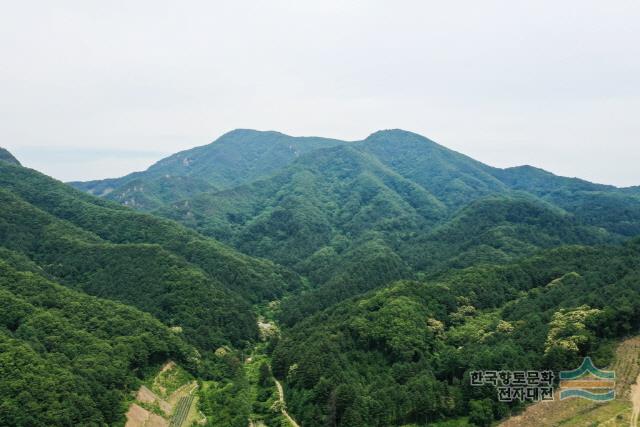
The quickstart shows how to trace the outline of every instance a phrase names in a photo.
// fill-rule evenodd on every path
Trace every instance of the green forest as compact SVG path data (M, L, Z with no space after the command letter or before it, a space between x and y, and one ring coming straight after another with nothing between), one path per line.
M640 191L562 177L531 166L498 169L448 149L420 135L402 130L381 130L358 142L241 129L229 132L212 143L169 156L142 172L100 181L63 183L24 166L6 150L0 150L0 372L0 426L124 425L137 392L170 360L180 366L197 386L181 410L185 419L192 401L202 425L226 427L291 426L290 418L302 427L489 426L523 411L524 403L499 402L495 387L470 385L471 370L559 370L576 368L586 355L598 366L609 366L619 340L638 334L640 323Z

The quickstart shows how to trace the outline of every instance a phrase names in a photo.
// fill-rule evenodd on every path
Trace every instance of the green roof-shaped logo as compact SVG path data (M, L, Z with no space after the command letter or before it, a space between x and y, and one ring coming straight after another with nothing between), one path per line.
M595 367L590 357L585 357L580 367L574 370L568 371L560 371L560 379L563 380L575 379L581 377L586 374L590 374L598 378L603 379L615 379L615 372L611 371L607 371L601 370Z
M580 367L574 370L568 371L561 371L559 375L560 379L560 400L577 397L599 402L605 402L615 399L615 372L601 370L595 367L590 357L585 357ZM597 392L593 392L589 390L597 390Z

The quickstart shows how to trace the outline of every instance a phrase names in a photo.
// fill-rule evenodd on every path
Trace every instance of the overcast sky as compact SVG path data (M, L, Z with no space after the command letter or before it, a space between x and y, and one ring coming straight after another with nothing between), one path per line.
M559 174L623 186L640 184L640 1L543 0L517 1L349 1L345 0L241 1L47 1L3 1L0 16L0 144L13 152L24 164L66 181L105 178L143 169L166 154L208 143L227 131L238 127L357 140L379 129L400 128L414 131L494 166L535 165Z

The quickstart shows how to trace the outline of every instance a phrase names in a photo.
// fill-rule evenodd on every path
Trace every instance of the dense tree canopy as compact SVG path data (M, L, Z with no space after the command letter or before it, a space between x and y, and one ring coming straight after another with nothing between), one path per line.
M468 376L473 369L573 369L583 355L591 355L599 366L609 361L614 340L637 331L640 324L640 240L640 192L561 177L529 166L505 169L492 168L415 134L399 130L379 131L362 141L350 142L319 138L295 138L275 132L240 130L228 133L214 143L170 156L145 171L118 178L68 186L22 166L8 153L0 149L0 301L0 369L7 380L0 387L0 425L68 425L122 423L125 399L141 378L171 357L186 367L200 383L200 407L212 425L245 427L252 416L271 427L282 422L272 373L284 383L288 411L304 426L375 426L449 424L487 426L522 405L498 402L492 387L471 387ZM282 328L269 329L268 343L257 344L258 329L277 319ZM258 362L246 357L252 350Z
M608 361L608 340L637 331L640 326L640 241L620 247L568 247L554 250L505 266L480 266L446 273L426 282L403 281L346 301L301 321L285 333L273 354L274 371L289 387L288 402L300 420L309 425L356 425L385 426L428 421L470 414L477 425L488 425L496 414L505 413L494 393L483 393L470 387L466 375L471 369L567 369L579 365L580 357L589 354L602 366ZM336 399L344 389L348 398L339 406Z
M136 389L145 371L168 359L176 360L193 370L198 368L199 354L167 327L149 315L121 304L100 299L65 288L32 271L20 271L19 255L8 257L8 251L4 250L0 260L0 334L0 424L20 426L67 426L123 423L124 408L123 402L128 392Z
M153 314L168 325L181 327L189 340L203 349L212 349L229 342L237 344L257 336L256 322L247 301L270 300L299 285L301 280L296 275L270 262L249 257L168 221L141 214L83 194L34 171L0 162L0 244L13 251L24 255L61 283L94 295L127 303Z
M133 205L138 197L157 198L157 179L199 179L214 187L205 189L194 183L189 194L181 190L166 191L176 197L154 202L154 208L138 207L175 220L226 243L245 253L269 259L291 268L308 279L311 287L327 286L322 295L341 293L342 299L395 279L412 279L417 272L431 274L451 268L462 268L479 262L506 263L543 249L565 244L594 244L615 242L640 233L640 199L636 192L557 176L533 167L501 169L490 167L414 133L399 130L379 131L362 141L346 142L316 138L296 138L276 133L240 130L227 134L214 143L167 158L148 170L119 180L74 185L94 193L114 189L104 197ZM366 254L370 248L388 254L392 268L380 267L375 255L365 255L359 268L349 261L356 254ZM371 271L370 278L385 270L379 281L366 279L368 286L359 285L362 270ZM135 197L127 202L132 185L137 188ZM298 305L307 306L305 300L295 300Z

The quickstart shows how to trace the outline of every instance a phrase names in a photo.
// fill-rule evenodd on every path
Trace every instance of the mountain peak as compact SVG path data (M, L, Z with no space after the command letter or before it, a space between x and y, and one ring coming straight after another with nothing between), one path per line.
M217 140L223 140L231 138L244 138L251 137L270 136L287 137L288 135L283 134L283 133L271 130L266 131L244 128L237 128L239 129L234 129L221 135Z
M376 131L367 137L363 142L381 142L397 144L414 143L428 143L438 147L440 145L428 138L417 133L395 128L397 129L388 129Z
M413 132L408 131L398 128L391 129L382 129L374 132L365 139L377 138L387 136L397 136L395 137L402 136L410 136L424 138L423 136Z
M15 165L21 166L20 162L7 150L1 147L0 148L0 161L4 161Z

